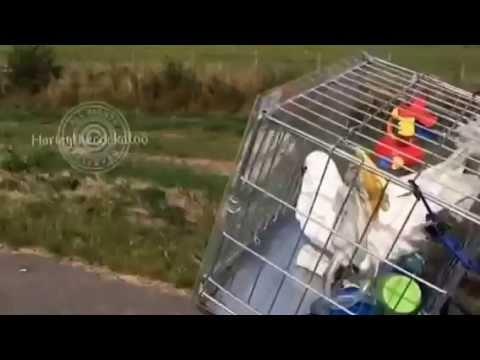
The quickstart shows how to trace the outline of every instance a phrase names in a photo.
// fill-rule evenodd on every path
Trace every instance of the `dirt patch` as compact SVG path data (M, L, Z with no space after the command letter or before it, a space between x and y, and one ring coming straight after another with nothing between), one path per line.
M135 154L135 158L150 162L157 162L170 163L176 165L181 165L191 167L201 172L206 172L224 175L229 176L234 172L235 168L235 163L230 161L221 161L208 159L196 158L182 158L170 156L162 155L139 155Z
M26 202L32 202L37 201L40 199L38 197L32 194L27 193L23 193L16 190L10 191L0 190L0 198L7 199L12 201L21 203Z
M167 132L163 131L158 135L162 138L169 139L183 139L187 137L183 134L181 134L173 132Z
M186 220L196 224L204 215L205 207L202 205L207 203L207 200L204 195L200 192L186 189L174 188L166 191L166 201L169 206L174 207L181 208L185 212L185 216Z

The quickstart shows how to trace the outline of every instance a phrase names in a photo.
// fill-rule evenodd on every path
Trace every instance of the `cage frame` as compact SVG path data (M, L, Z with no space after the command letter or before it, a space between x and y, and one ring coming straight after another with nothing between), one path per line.
M252 314L263 314L249 304L259 278L257 274L247 301L238 298L215 279L215 275L226 271L243 254L248 253L259 258L265 266L273 267L282 274L281 289L285 279L302 282L303 287L350 314L355 315L320 292L299 280L288 271L255 251L252 247L263 232L275 225L284 215L281 210L276 210L266 218L246 243L224 230L244 226L257 191L294 212L299 212L292 205L259 186L251 178L258 180L264 174L266 161L257 169L256 159L262 152L265 141L277 145L266 171L267 177L271 175L283 138L288 134L293 133L329 153L329 162L333 154L386 179L387 184L394 184L403 188L407 191L411 190L410 186L391 173L365 164L360 159L341 149L340 145L348 146L352 136L363 135L361 131L370 127L370 121L385 121L378 114L387 114L395 102L405 101L414 94L426 94L437 102L432 105L432 112L451 122L451 126L441 125L445 130L436 134L439 138L437 145L452 153L456 150L446 143L454 138L457 125L480 113L480 103L474 94L451 85L432 76L416 72L363 52L361 57L352 58L332 66L326 70L320 70L273 89L257 97L250 115L241 146L236 158L236 170L227 184L220 209L217 214L211 237L201 266L194 293L195 301L204 312L215 313L210 304L214 304L226 313L235 314L235 312L215 298L215 291L223 292L239 303ZM381 100L378 95L371 95L370 90L380 94L386 91L382 87L392 90L392 83L395 78L402 80L403 86L392 93L379 105L366 104L376 110L372 113L365 112L363 120L347 129L347 136L339 137L336 142L328 142L278 118L278 112L293 113L285 106L293 104L308 111L297 99L304 99L324 108L329 107L307 95L322 88L339 93L334 87L342 79L367 88L373 100ZM480 215L438 198L427 191L423 194L427 200L480 226ZM457 264L452 264L451 280L444 289L428 282L428 286L435 288L441 295L433 308L437 310L444 304L449 294L457 287L464 270ZM386 258L379 260L421 283L427 282L390 261ZM324 132L329 130L292 113L307 129ZM227 240L237 246L239 250L220 260L223 247ZM286 131L280 132L273 138L268 136L268 131L261 128L273 124ZM238 224L239 205L242 201L246 203L245 212L242 223ZM431 165L427 161L421 170L405 169L419 175ZM247 195L239 200L238 193L239 188L246 188ZM287 194L288 201L296 198L298 193ZM362 251L370 252L360 244L352 244ZM341 116L353 121L358 120L342 112ZM343 88L358 91L343 82ZM339 102L330 96L323 94L323 98ZM373 80L367 76L380 78L384 83ZM404 223L394 242L394 246L403 229ZM456 98L452 105L445 99ZM480 175L476 169L468 168L471 172ZM292 178L292 189L298 179ZM372 74L377 69L382 75ZM451 108L441 107L446 102ZM336 231L330 228L330 237ZM437 153L428 155L440 157ZM410 78L401 75L411 74ZM468 159L476 163L476 159ZM354 188L351 184L349 192ZM430 89L435 95L429 94ZM271 313L272 307L266 312ZM353 95L345 94L347 98ZM359 68L362 72L357 74Z

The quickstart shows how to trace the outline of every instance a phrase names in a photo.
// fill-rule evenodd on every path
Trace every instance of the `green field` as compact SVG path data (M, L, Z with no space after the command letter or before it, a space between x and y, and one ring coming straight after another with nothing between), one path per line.
M143 160L143 155L162 155L175 158L198 158L223 161L234 161L246 120L240 117L211 115L203 117L159 116L132 113L126 112L133 134L145 134L148 140L146 145L132 146L126 162L113 172L111 176L124 176L151 181L159 186L188 188L206 190L217 200L221 197L226 180L224 176L213 174L205 174L197 173L191 169L161 161L152 164L147 159ZM0 145L5 146L12 146L20 157L26 157L34 164L38 171L55 171L68 170L69 166L62 158L54 146L38 146L37 139L55 136L62 113L41 114L17 109L4 109L0 114Z
M191 46L107 46L56 46L59 61L63 63L93 63L129 63L150 64L164 61L168 57L175 60L202 65L222 66L232 68L248 66L256 63L260 66L288 68L300 73L314 69L318 64L327 65L342 58L358 54L364 51L383 57L391 56L393 61L420 71L433 73L442 76L447 80L453 80L462 62L465 66L467 75L476 76L480 71L480 46L436 46L430 45L418 46L324 46L320 45L302 46L210 46L203 45ZM1 45L0 50L0 62L4 62L9 46Z

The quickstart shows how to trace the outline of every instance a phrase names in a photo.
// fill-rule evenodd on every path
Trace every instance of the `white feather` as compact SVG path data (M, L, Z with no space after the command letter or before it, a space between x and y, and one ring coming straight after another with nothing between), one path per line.
M480 154L480 116L477 116L466 123L464 123L457 127L456 132L458 135L457 139L455 140L457 148L462 149L467 149L469 154Z
M341 258L341 264L348 262L356 247L351 243L360 240L361 232L368 219L367 211L364 207L358 191L353 191L345 206L341 217L334 228L337 214L348 193L348 188L344 183L333 160L328 163L328 155L320 151L316 151L309 154L305 161L306 170L304 175L300 193L297 203L297 210L296 217L304 233L317 248L324 249L336 255L337 260ZM297 265L313 271L320 253L307 244L299 253L297 260ZM317 274L323 275L332 259L325 255L322 262L317 265ZM326 167L324 177L315 200L315 196ZM331 233L330 229L334 229L337 235L332 234L329 241L329 237ZM306 219L310 213L310 220Z
M322 247L330 233L325 227L331 228L334 222L336 213L335 211L337 199L337 191L344 185L334 161L328 162L328 155L320 151L314 151L308 155L305 161L306 170L304 175L300 193L297 203L297 210L296 217L306 236L316 245ZM322 184L315 199L316 193L326 166L327 167ZM311 211L311 217L319 220L324 226L319 225L317 221L306 220Z

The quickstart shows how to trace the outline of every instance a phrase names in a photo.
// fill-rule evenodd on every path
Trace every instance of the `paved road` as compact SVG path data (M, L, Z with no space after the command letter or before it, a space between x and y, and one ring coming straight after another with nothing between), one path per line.
M191 301L190 297L155 286L143 286L135 285L119 279L107 279L97 273L86 271L80 267L58 263L55 259L29 254L0 253L0 314L153 314L199 314Z

